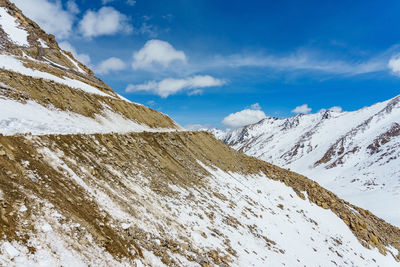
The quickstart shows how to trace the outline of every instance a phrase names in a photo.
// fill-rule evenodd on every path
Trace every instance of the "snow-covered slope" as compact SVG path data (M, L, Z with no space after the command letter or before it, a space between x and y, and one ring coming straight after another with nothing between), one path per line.
M397 266L400 246L400 230L388 224L366 211L353 206L306 178L233 151L206 133L179 132L173 133L114 135L15 136L1 137L0 164L0 186L2 202L0 229L3 239L0 243L0 265L11 266L43 265L52 266L160 266L164 265L175 266L338 266Z
M305 177L242 154L228 147L208 133L184 131L168 116L122 98L69 53L60 49L53 36L46 34L7 0L0 0L0 8L9 14L0 18L0 266L260 266L295 265L320 266L395 266L400 258L400 230L365 210L348 203ZM27 33L26 43L22 42L21 30Z
M323 110L317 113L308 115L300 115L285 119L267 118L255 124L223 133L217 131L216 136L232 147L247 154L292 170L307 176L317 181L343 198L372 211L392 223L400 226L400 209L393 209L393 203L400 203L400 95L390 100L352 112L339 112L332 110Z

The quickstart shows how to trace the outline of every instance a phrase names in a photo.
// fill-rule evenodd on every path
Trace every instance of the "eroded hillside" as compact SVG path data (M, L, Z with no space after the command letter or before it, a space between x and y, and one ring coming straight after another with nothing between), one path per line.
M17 7L8 1L0 0L0 7L0 69L0 133L7 134L30 132L38 134L55 133L89 133L118 131L119 132L140 131L153 129L162 130L181 129L178 125L167 116L140 104L132 103L118 95L107 85L95 76L92 71L75 59L71 53L60 49L54 37L43 32L36 23L25 17Z
M107 259L102 264L132 263L155 264L160 261L168 265L232 265L276 263L297 264L342 264L358 265L394 262L400 248L400 230L386 223L369 212L345 202L307 178L235 152L206 133L181 132L177 133L144 133L97 135L4 136L0 138L0 178L3 206L1 217L1 230L7 241L19 251L10 262L33 262L44 260L50 262L67 263L73 255L76 262L98 264L96 258Z

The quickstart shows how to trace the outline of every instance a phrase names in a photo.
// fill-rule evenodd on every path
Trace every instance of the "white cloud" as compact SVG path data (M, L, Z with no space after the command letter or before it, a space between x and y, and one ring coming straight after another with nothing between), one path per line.
M70 36L75 18L74 13L68 10L63 9L61 1L37 0L12 0L13 4L14 2L18 8L20 8L25 15L34 21L47 32L55 35L57 38L64 39Z
M338 106L333 106L335 107L331 107L329 110L334 112L338 112L338 113L342 112L343 108L342 110L342 107Z
M73 14L78 14L80 13L80 9L79 8L75 1L76 0L69 0L67 3L67 10Z
M100 74L107 74L113 71L118 71L122 70L126 68L126 64L120 59L115 57L111 57L101 62L96 69L96 72Z
M187 58L184 52L176 50L172 45L167 42L159 40L149 40L140 50L135 52L133 56L134 61L132 65L133 69L144 69L148 70L153 68L157 65L161 66L164 68L168 67L172 62L177 61L182 62L186 62Z
M389 60L388 65L389 69L391 70L393 74L398 75L400 76L400 54L398 54L394 56Z
M234 113L231 114L224 118L222 122L223 125L229 128L237 128L245 126L251 124L256 123L263 119L267 117L266 115L261 109L260 105L257 103L255 103L248 108L238 112Z
M253 104L249 107L253 110L261 110L261 105L260 107L259 103L254 103L256 104Z
M89 38L104 35L112 35L121 32L129 33L133 30L132 26L128 24L128 17L118 11L112 7L101 7L98 11L94 11L90 10L86 12L83 18L79 24L79 29L82 35Z
M160 82L152 81L143 84L135 85L130 84L127 87L125 92L145 91L154 93L164 98L177 93L184 90L190 90L189 94L198 93L198 89L201 88L220 86L224 85L225 81L212 77L208 75L202 76L195 76L184 79L178 79L168 78L161 81Z
M76 59L82 63L86 65L89 65L91 61L90 55L82 53L78 53L74 47L68 42L66 41L64 41L59 43L60 48L66 51L67 51L71 52Z
M312 109L309 106L308 108L308 104L304 104L300 106L298 106L290 112L293 112L291 113L302 114L306 114L310 113Z

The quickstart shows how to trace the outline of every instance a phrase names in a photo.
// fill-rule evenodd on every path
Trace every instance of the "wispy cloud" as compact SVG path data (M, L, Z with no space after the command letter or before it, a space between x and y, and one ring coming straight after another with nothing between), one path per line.
M136 3L136 1L134 0L126 0L125 3L130 6L134 6ZM102 0L102 4L104 5L115 1L116 0Z
M263 68L267 68L273 71L281 72L290 71L304 71L330 74L345 75L356 75L387 70L388 55L384 54L363 60L357 59L337 59L337 56L328 56L316 51L299 49L301 50L285 55L246 54L238 54L226 56L216 56L201 68L241 68L246 67Z
M161 49L146 49L142 48L146 53L142 60L135 59L134 65L136 69L142 69L153 72L154 77L182 76L184 77L206 72L211 73L217 73L229 76L233 75L234 71L239 71L251 69L255 71L281 75L310 76L318 78L325 77L350 77L360 75L391 71L394 75L396 72L396 58L392 58L391 63L387 65L393 55L395 55L400 50L400 46L394 46L381 53L368 57L364 54L358 57L332 53L332 52L318 50L317 48L300 48L292 52L280 54L270 54L263 52L254 52L240 53L228 55L205 55L194 57L187 51L181 51L180 60L177 56L177 61L185 62L185 64L169 64L173 59L158 63L163 68L151 68L158 59L163 60L163 55L176 55L176 50L172 47L171 53L160 53Z

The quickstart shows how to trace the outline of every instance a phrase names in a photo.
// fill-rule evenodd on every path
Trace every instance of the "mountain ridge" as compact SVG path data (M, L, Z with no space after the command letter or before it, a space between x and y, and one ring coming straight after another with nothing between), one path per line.
M7 0L0 0L0 10L6 11L9 16L0 16L0 38L7 38L0 50L0 175L0 264L7 266L254 266L277 265L377 265L388 266L398 264L400 257L400 229L375 216L369 211L353 205L305 177L235 151L208 133L185 131L168 116L120 97L110 88L63 51L43 37L44 44L35 37L36 26Z
M388 100L351 112L340 112L324 110L314 114L300 115L285 119L267 118L257 123L234 130L225 132L216 132L215 136L234 148L247 154L295 171L305 175L319 182L342 197L365 208L370 209L379 214L383 206L400 199L400 171L395 163L399 156L398 149L400 145L399 119L400 111L400 95ZM381 216L399 225L400 216L398 212L387 209ZM353 194L362 195L362 191L376 195L370 195L379 203L375 203L364 199L351 198ZM343 194L343 187L353 187ZM393 198L386 197L385 192ZM381 206L378 201L384 201Z

